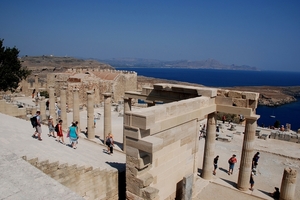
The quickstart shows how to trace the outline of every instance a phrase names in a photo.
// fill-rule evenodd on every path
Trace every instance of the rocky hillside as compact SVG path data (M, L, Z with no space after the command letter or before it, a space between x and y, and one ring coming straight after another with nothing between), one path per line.
M243 91L247 91L260 93L258 105L272 106L277 106L289 103L296 101L295 97L299 97L300 95L300 86L289 87L285 87L263 86L246 86L244 87L239 87L223 88L226 89ZM204 86L202 85L189 83L169 80L152 78L148 77L140 76L138 76L138 89L140 89L144 86L152 86L153 84L160 83L184 84L188 85L197 86Z

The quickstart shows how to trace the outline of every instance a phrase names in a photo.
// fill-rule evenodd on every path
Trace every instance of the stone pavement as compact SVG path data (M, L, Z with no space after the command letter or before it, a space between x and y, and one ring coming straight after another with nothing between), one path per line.
M53 196L53 199L75 199L76 194L33 167L21 158L23 156L27 156L27 159L39 157L39 161L48 160L50 162L59 161L60 164L67 163L70 165L75 164L78 166L92 166L93 168L110 169L114 169L125 170L126 156L121 152L115 151L113 155L109 155L103 151L107 148L105 146L94 143L81 138L77 147L77 149L73 149L68 146L62 144L55 141L55 138L47 136L48 131L48 127L42 124L42 141L39 141L31 137L34 132L30 122L25 120L16 118L6 115L0 113L0 150L1 161L0 168L1 185L7 185L7 187L1 187L0 191L4 188L9 189L0 193L0 199L17 199L22 196L22 199L43 199L43 197L47 196L47 198ZM27 180L31 184L24 186L24 185ZM68 145L69 140L65 137L65 141Z
M238 195L240 199L249 199L250 197L241 194L250 194L252 199L262 198L263 199L273 199L268 194L274 191L274 187L280 187L284 168L289 167L296 168L299 174L300 167L299 144L295 143L272 139L265 140L256 138L253 145L254 150L253 155L258 151L260 152L260 158L258 162L258 168L257 175L253 177L255 182L254 187L254 191L249 191L241 192L237 190L236 186L238 179L239 168L244 134L239 135L233 134L233 138L231 142L216 141L215 154L220 156L219 160L217 173L206 187L203 188L201 192L201 199L209 200L212 199L232 199ZM235 166L233 175L227 175L228 165L228 160L233 153L237 155L238 162ZM205 139L201 139L199 142L199 162L198 166L200 171L201 171L203 159L203 154ZM239 132L244 133L244 126L240 125L236 126L237 131L229 131L227 126L220 130L220 134L225 134ZM295 198L300 195L300 179L298 174L295 194ZM261 132L270 132L270 129L262 129ZM224 187L217 187L216 185L226 186ZM213 192L217 188L218 192Z

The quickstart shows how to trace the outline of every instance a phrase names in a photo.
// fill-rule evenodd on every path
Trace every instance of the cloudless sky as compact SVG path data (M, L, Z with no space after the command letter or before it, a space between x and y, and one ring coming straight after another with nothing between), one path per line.
M20 56L28 55L33 56L49 55L104 59L129 57L136 58L156 59L168 61L175 60L204 60L210 58L215 59L224 64L247 65L257 67L262 70L300 71L300 0L253 0L249 1L237 0L213 0L209 1L193 0L125 0L121 1L113 0L25 0L2 0L0 4L0 38L4 39L4 46L11 47L16 46L20 51Z

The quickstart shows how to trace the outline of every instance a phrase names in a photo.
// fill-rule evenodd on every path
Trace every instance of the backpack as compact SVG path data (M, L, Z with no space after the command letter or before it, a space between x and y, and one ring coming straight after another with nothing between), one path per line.
M108 137L106 141L106 145L109 146L111 143L111 141L109 137Z
M31 116L30 120L33 127L34 128L38 125L37 120L37 116L36 115L32 117Z
M59 132L59 128L57 123L55 127L55 132L59 133L57 132Z

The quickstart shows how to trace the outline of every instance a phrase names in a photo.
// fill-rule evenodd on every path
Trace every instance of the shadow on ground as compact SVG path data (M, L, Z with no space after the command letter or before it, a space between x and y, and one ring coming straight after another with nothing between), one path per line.
M222 181L226 182L232 186L236 188L237 188L237 183L236 183L232 181L221 178L219 179L224 180Z

